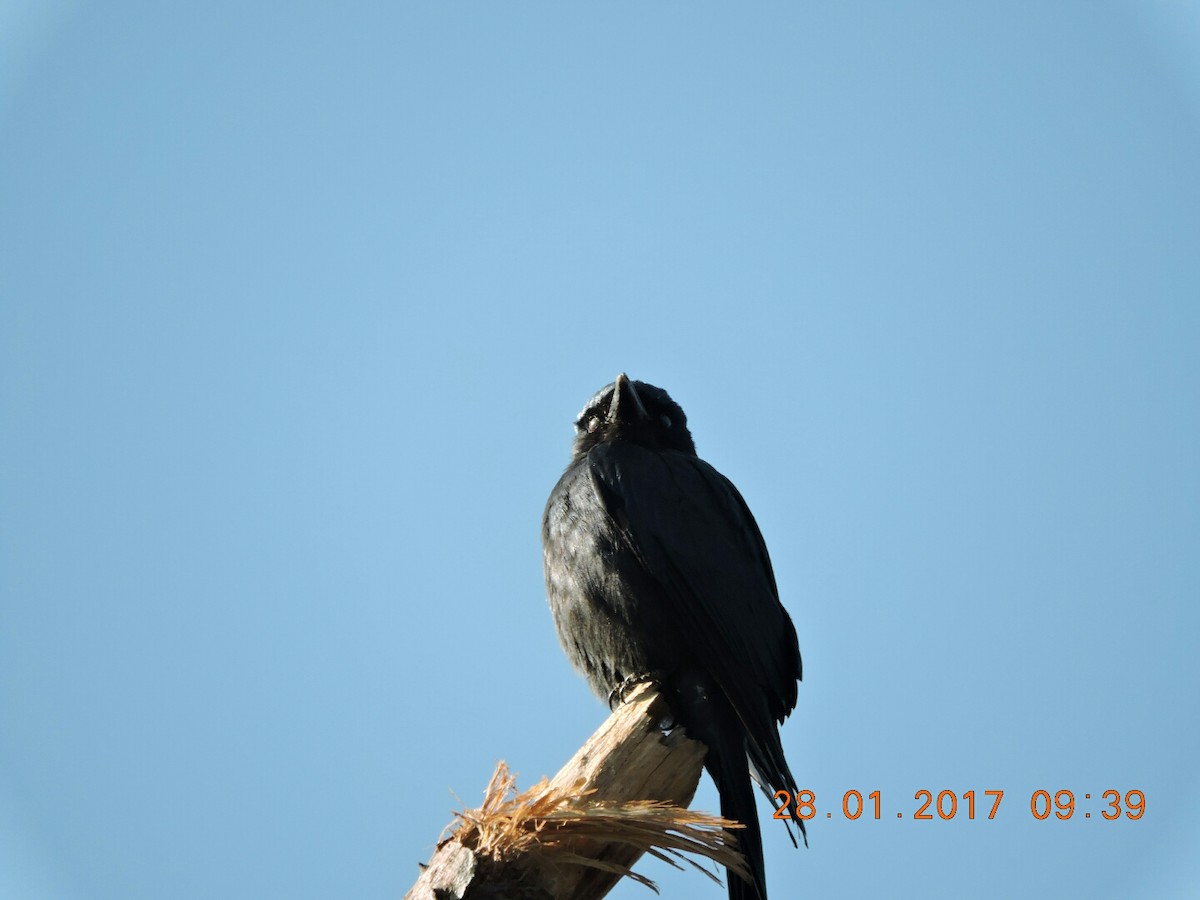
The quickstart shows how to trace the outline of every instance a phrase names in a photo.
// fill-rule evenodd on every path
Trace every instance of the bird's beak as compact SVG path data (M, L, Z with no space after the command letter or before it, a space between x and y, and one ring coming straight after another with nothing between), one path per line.
M638 417L644 420L649 417L647 412L634 386L630 381L625 373L620 373L615 380L613 395L608 413L609 422L617 422L623 396L625 401L626 409L631 402Z

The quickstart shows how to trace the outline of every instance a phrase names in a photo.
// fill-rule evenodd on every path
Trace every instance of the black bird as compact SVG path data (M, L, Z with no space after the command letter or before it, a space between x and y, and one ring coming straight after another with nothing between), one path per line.
M734 485L697 455L683 410L660 388L620 376L593 396L576 420L572 460L550 495L543 518L544 569L549 601L560 642L573 665L611 706L636 681L651 680L659 684L678 723L708 747L705 766L719 790L721 815L745 825L737 837L754 879L749 883L731 873L727 879L730 900L766 900L763 854L751 774L771 799L777 789L791 793L790 815L804 832L795 804L796 784L785 758L777 728L796 705L801 662L795 629L779 598L768 551L752 514Z

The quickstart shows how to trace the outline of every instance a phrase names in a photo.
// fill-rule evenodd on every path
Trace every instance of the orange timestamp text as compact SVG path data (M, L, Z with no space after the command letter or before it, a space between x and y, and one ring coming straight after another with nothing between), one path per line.
M1080 815L1086 819L1093 818L1093 810L1100 819L1111 821L1119 819L1140 820L1145 813L1146 803L1144 792L1136 789L1123 792L1113 789L1102 791L1093 802L1093 793L1085 792L1078 804L1075 791L1064 789L1053 792L1039 788L1030 795L1029 808L1034 820L1067 820ZM920 789L913 795L915 807L894 812L897 819L909 818L918 821L949 820L958 818L995 820L1005 796L1005 790L961 791ZM832 819L836 811L847 820L891 818L884 811L882 792L877 790L864 794L852 788L841 795L840 809L824 810L826 818ZM817 797L813 790L802 790L795 793L780 789L774 796L778 804L772 818L810 820L819 816Z

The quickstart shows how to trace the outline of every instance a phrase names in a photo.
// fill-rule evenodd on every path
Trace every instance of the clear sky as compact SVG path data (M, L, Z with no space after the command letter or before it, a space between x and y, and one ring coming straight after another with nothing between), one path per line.
M0 3L0 898L399 898L456 807L475 803L500 758L528 784L562 764L606 714L559 652L543 592L539 532L543 502L568 458L572 417L618 371L666 387L687 411L700 453L739 485L760 522L801 641L806 677L783 739L799 781L819 797L806 851L764 817L771 897L1200 897L1200 659L1200 16L1184 2L427 4L63 3ZM1006 791L996 819L913 821L919 790ZM700 876L643 863L667 897L724 898ZM1037 789L1075 791L1073 818L1035 820L1029 798ZM1144 791L1144 817L1105 822L1103 791ZM845 820L840 800L847 790L881 791L883 818ZM652 896L628 883L615 898ZM696 803L717 806L706 781Z

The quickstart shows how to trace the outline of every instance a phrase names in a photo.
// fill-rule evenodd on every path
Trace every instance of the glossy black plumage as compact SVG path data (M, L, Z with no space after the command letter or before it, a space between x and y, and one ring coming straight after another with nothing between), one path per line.
M621 376L594 396L577 419L572 461L550 495L543 521L544 568L550 605L563 649L597 694L606 698L628 678L650 676L661 684L672 710L689 735L709 746L705 765L720 791L722 814L748 826L738 834L755 882L728 877L730 900L766 900L761 840L750 777L751 766L769 797L779 788L795 794L796 786L783 753L777 727L795 707L802 666L794 627L779 598L767 549L752 514L731 482L697 456L683 411L662 389Z

